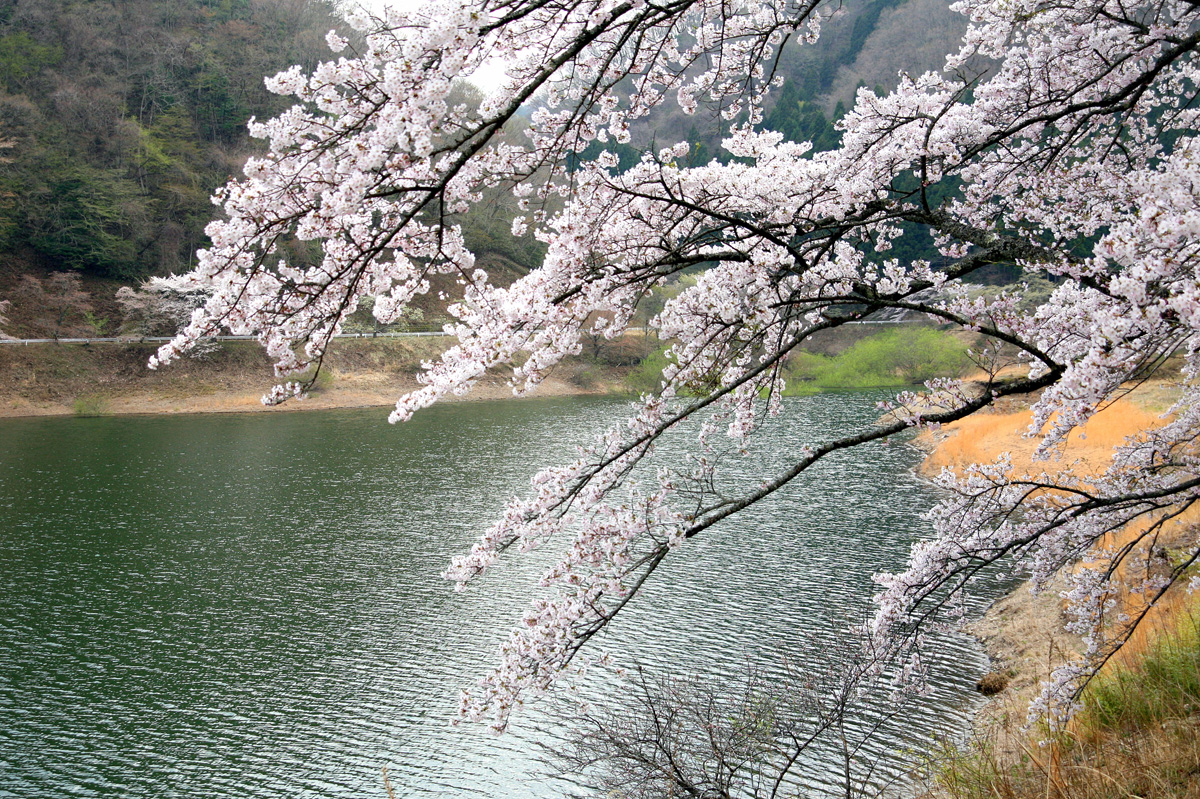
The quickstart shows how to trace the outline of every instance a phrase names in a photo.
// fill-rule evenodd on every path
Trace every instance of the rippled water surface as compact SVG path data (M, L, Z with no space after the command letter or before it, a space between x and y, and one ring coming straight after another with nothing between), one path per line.
M458 691L492 662L492 652L526 605L537 563L507 563L467 594L454 594L439 576L450 556L465 550L507 497L523 490L535 465L560 458L625 410L622 401L571 399L458 404L429 410L405 426L387 426L382 410L186 417L10 420L0 423L0 797L383 797L381 767L388 766L397 797L558 797L587 790L542 774L536 742L554 729L537 708L524 714L513 733L498 738L450 723ZM917 515L934 501L929 490L909 472L916 455L903 446L879 447L835 459L811 477L683 548L600 644L620 660L683 672L736 676L750 659L771 668L866 608L871 572L897 568L922 527ZM758 480L799 448L876 415L870 396L850 393L791 400L766 445L739 465L744 480ZM935 665L939 687L919 715L869 754L885 758L962 724L982 661L964 640L947 640ZM824 781L829 766L813 762L811 780Z

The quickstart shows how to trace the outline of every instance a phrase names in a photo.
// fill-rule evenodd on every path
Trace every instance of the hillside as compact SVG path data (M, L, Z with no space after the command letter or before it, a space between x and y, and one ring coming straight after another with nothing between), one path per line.
M121 286L136 285L148 277L188 271L197 249L206 245L204 227L216 212L209 198L260 144L246 135L245 120L271 116L285 107L287 101L266 92L261 79L296 62L308 68L330 55L323 36L340 23L334 0L0 0L0 289L0 301L11 301L3 331L21 337L112 335L128 322L113 298ZM898 69L917 71L936 66L961 29L961 19L934 0L852 0L827 24L815 45L787 44L777 66L784 83L771 98L766 124L793 140L812 140L818 151L836 146L839 135L833 126L859 83L889 88ZM516 200L499 187L460 220L469 246L503 284L539 263L545 246L530 236L515 240L510 233ZM722 130L714 113L686 117L668 103L648 120L634 140L640 149L685 138L695 141L694 163L720 156ZM445 305L438 293L454 298L456 287L448 280L421 300L418 317L427 326L440 327ZM78 293L71 295L54 273L78 275ZM919 241L899 255L928 257L928 241ZM642 150L629 146L621 153L623 166L635 162ZM305 258L304 246L289 244L293 257ZM478 99L469 87L459 87L464 101Z
M238 170L251 148L244 125L249 116L271 116L287 106L264 89L262 78L296 62L312 66L327 52L323 35L339 21L329 0L10 0L0 5L0 127L6 159L0 167L0 247L7 254L23 254L34 264L129 281L188 268L214 210L209 199L214 189Z
M832 126L853 103L857 88L863 85L881 92L895 88L899 71L915 74L942 68L946 54L955 51L966 26L966 18L950 10L945 0L850 0L841 6L839 13L822 25L820 38L813 44L787 43L781 48L774 72L784 83L767 101L763 128L781 131L792 141L812 140L816 151L833 148L839 138ZM687 139L696 143L698 152L693 161L703 163L713 157L721 158L720 140L725 134L725 125L713 111L687 116L669 104L657 109L635 133L634 145L645 146L652 141L663 143Z

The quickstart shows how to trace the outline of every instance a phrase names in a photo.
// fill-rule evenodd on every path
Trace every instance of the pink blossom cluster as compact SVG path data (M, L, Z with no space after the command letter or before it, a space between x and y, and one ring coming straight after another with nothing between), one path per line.
M650 294L686 272L700 272L649 324L670 350L661 390L567 465L545 469L447 575L461 584L484 572L508 548L528 549L562 539L562 557L544 576L546 590L503 649L497 669L463 699L463 714L503 727L509 711L571 669L577 650L623 607L660 562L708 527L777 491L830 453L974 414L1001 397L1041 390L1032 427L1047 467L1038 479L1014 479L1004 459L939 479L948 498L930 513L933 537L916 545L905 571L882 576L873 636L911 654L924 629L957 620L962 592L993 563L1040 584L1084 555L1102 566L1080 573L1068 597L1092 649L1046 693L1061 709L1122 639L1101 635L1123 552L1097 552L1104 534L1134 519L1149 520L1149 541L1196 499L1200 348L1200 162L1196 95L1200 7L1187 0L961 0L954 7L971 21L961 47L938 74L904 75L886 97L860 90L836 149L819 153L758 127L779 49L813 40L837 4L754 0L565 0L561 2L439 0L417 10L351 15L363 48L304 73L296 67L268 80L269 88L298 100L293 109L250 128L270 146L215 198L223 211L188 283L212 298L152 363L164 363L219 328L259 337L282 377L308 369L365 296L387 322L442 274L460 280L464 298L452 307L457 344L425 369L423 387L399 400L392 421L470 387L490 370L507 367L516 393L530 391L590 333L620 337ZM981 333L990 343L974 354L985 376L980 382L939 381L890 403L891 420L852 435L811 442L796 462L748 492L728 497L716 478L726 450L736 453L780 403L787 360L808 336L888 309L910 310ZM1184 359L1181 395L1162 426L1114 450L1107 472L1085 482L1057 460L1064 438L1131 383L1149 375L1173 353ZM509 286L496 285L475 263L456 221L490 187L509 184L529 212L513 220L514 235L531 229L549 248L543 264ZM589 145L632 142L639 119L667 101L689 113L714 104L726 118L728 162L688 166L689 142L667 145L623 172L610 151L580 162ZM1013 264L1055 284L1049 299L1031 304L1022 291L979 293L971 277L994 264ZM497 57L508 65L508 81L477 104L456 101L455 80ZM660 435L690 424L700 455L650 470ZM915 226L933 234L938 263L890 258L894 243ZM1185 574L1200 547L1179 556L1167 581L1140 586L1152 599ZM312 262L288 260L284 243L299 240L320 247ZM523 142L509 134L522 108L533 108ZM305 389L290 383L268 396L274 402ZM349 39L330 34L331 48L345 53Z

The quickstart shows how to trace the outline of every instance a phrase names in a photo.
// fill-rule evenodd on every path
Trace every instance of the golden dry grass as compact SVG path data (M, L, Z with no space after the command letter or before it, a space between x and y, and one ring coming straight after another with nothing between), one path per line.
M1051 746L1038 745L1039 732L1023 733L1011 726L992 728L988 737L952 754L936 768L938 786L933 794L959 799L1056 797L1060 799L1163 797L1171 799L1200 799L1200 706L1167 707L1154 722L1134 729L1112 730L1090 721L1086 712ZM1033 461L1036 440L1026 436L1032 417L1028 410L977 415L942 429L938 441L924 443L931 450L922 471L936 473L946 466L957 470L970 463L991 461L1004 452L1010 453L1015 474L1030 474L1058 465L1072 465L1083 476L1107 469L1113 447L1163 422L1160 412L1169 405L1170 395L1159 386L1119 401L1095 416L1082 431L1072 433L1056 465ZM1197 598L1178 583L1148 609L1145 595L1126 592L1117 597L1113 614L1146 615L1096 679L1140 689L1140 670L1160 655L1165 641L1174 640L1182 627L1197 626ZM1168 568L1172 548L1195 549L1200 510L1192 509L1154 531L1150 518L1111 533L1098 544L1095 559L1137 542L1117 569L1117 578L1133 583L1158 569ZM1129 634L1114 624L1113 635Z
M1015 475L1030 475L1043 470L1068 465L1084 476L1097 474L1107 468L1114 448L1145 431L1162 424L1160 388L1151 386L1150 402L1145 394L1135 394L1119 400L1093 416L1083 428L1072 432L1054 464L1033 460L1038 438L1028 436L1033 414L1029 409L1008 413L978 414L947 426L922 466L924 473L935 474L945 467L958 470L971 463L992 461L1002 453L1009 452ZM1134 542L1138 543L1116 569L1116 576L1123 582L1136 582L1154 570L1163 568L1162 559L1166 550L1191 543L1200 518L1200 509L1193 508L1152 532L1153 519L1140 520L1106 536L1097 544L1097 558L1105 551L1118 551ZM1147 630L1172 618L1178 601L1172 591L1156 603L1147 616ZM1119 596L1120 612L1132 615L1144 612L1146 600L1140 595ZM1141 651L1144 637L1154 635L1138 630L1131 642L1131 656Z
M922 472L934 475L944 467L959 469L970 463L991 461L1005 451L1011 454L1015 473L1024 474L1042 470L1046 465L1034 461L1032 457L1037 445L1036 439L1026 436L1032 421L1032 411L1024 410L1010 413L980 413L946 426L940 432L940 438L922 466ZM1096 414L1082 429L1072 432L1061 455L1060 463L1077 462L1084 473L1095 473L1106 467L1113 448L1128 437L1161 424L1161 414L1147 409L1134 399L1125 397Z
M1120 738L1109 738L1100 743L1067 749L1027 744L1019 761L997 760L984 743L977 741L972 755L951 755L949 761L934 767L940 769L937 784L928 788L925 797L951 797L955 799L1150 799L1200 799L1200 732L1194 719L1182 718Z
M1131 616L1144 612L1145 616L1128 637L1111 662L1112 668L1133 668L1151 650L1162 637L1173 633L1190 618L1196 607L1196 597L1187 591L1186 580L1172 585L1163 596L1155 601L1152 607L1147 608L1146 599L1140 595L1131 596L1126 594L1118 598L1123 612ZM1123 564L1124 569L1137 568L1128 564ZM1188 514L1195 519L1197 514Z

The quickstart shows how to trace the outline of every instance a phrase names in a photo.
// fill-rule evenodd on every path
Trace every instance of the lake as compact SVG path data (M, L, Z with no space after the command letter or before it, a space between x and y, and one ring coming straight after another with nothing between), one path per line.
M528 603L540 562L512 560L460 595L439 577L452 555L465 551L510 495L523 492L536 465L561 461L627 408L621 399L577 398L449 404L422 412L408 425L388 426L382 409L241 415L0 420L0 797L386 797L380 769L386 765L397 797L556 797L589 794L586 786L543 773L537 743L557 736L557 724L536 704L499 738L471 725L451 726L458 692L492 664L494 650ZM834 458L814 475L683 547L598 644L623 664L735 680L751 661L768 672L812 651L869 607L871 572L899 568L935 494L910 471L920 456L904 445L877 446ZM977 700L969 692L986 661L966 638L939 641L933 693L865 755L898 766L906 751L962 729ZM738 466L738 479L758 479L803 445L874 418L877 395L849 393L790 399L759 450ZM805 777L815 789L833 783L835 765L815 757Z

